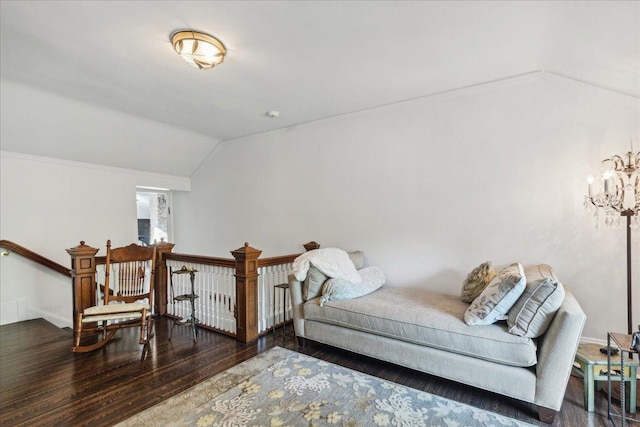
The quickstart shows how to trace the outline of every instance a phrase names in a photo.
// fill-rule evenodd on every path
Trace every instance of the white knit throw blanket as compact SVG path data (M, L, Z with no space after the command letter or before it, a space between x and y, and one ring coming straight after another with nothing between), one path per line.
M293 274L298 281L304 280L310 267L310 263L328 277L342 279L355 283L360 283L362 280L346 251L336 248L323 248L309 251L297 257L293 263Z

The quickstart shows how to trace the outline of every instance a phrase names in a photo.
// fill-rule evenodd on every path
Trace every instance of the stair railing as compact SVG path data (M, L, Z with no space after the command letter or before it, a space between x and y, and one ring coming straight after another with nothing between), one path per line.
M171 288L171 272L183 268L198 270L194 279L194 293L198 295L195 304L199 326L229 335L243 342L255 341L259 336L268 333L275 325L275 318L290 318L290 302L285 308L282 296L274 295L274 286L286 282L288 274L292 271L292 263L299 254L294 254L260 259L261 251L246 244L242 247L230 252L234 258L224 258L172 253L174 244L161 242L156 244L158 252L155 291L155 306L157 314L180 318L186 317L186 306L173 301L173 296L185 293L190 284L184 280L190 279L189 275L174 276L173 292ZM82 243L78 246L67 250L72 258L72 274L74 293L74 314L95 303L96 285L99 281L100 270L95 267L104 263L104 257L95 257L98 250ZM318 243L310 242L304 245L306 250L318 248Z
M3 256L7 256L13 252L41 265L66 276L71 278L71 271L70 269L35 252L9 240L0 240L0 247L6 249L0 254Z

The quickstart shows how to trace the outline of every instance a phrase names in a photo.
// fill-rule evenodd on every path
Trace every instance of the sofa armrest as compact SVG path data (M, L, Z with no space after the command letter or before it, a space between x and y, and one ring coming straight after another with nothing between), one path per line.
M304 320L303 307L304 301L302 297L302 282L298 281L293 274L289 274L288 279L292 307L293 321L295 333L297 337L305 337L304 332Z
M545 334L538 340L538 363L536 367L536 373L537 379L535 400L538 405L555 410L559 410L563 400L576 353L586 319L586 315L569 289L565 287L566 294L563 302Z

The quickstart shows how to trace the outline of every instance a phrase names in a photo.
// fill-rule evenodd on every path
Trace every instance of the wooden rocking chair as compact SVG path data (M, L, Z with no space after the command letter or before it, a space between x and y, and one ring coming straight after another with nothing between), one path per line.
M104 286L101 290L103 294L103 303L85 309L77 315L73 352L89 352L102 347L113 338L118 329L128 327L140 327L140 343L146 346L153 336L153 325L152 310L156 262L156 246L145 247L134 244L124 247L111 249L110 239L107 243ZM97 342L85 345L86 336L98 334L102 335Z

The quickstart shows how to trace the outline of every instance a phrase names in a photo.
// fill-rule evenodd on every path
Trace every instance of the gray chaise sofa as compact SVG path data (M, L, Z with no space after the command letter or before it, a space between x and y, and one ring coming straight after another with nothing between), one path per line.
M355 299L329 301L320 306L320 297L303 300L303 283L290 274L289 280L295 332L301 346L307 339L326 344L511 397L537 405L539 417L543 422L551 423L562 404L575 354L586 318L584 313L569 289L565 289L565 298L544 335L536 339L520 337L509 333L504 322L483 326L469 326L462 320L469 305L456 296L433 293L424 290L384 286L372 293ZM361 262L354 260L357 269L362 267Z

